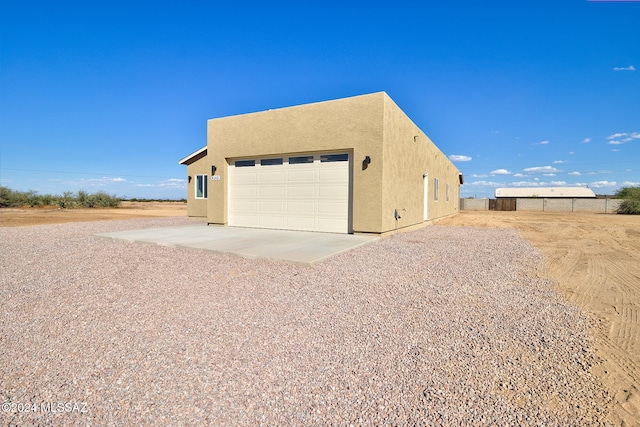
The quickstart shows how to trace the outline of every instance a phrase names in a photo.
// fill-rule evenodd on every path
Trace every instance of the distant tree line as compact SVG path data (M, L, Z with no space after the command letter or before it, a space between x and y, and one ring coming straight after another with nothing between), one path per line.
M88 208L111 207L118 207L121 203L121 199L103 192L91 193L81 190L75 193L69 191L65 192L61 195L39 194L35 191L31 190L25 192L12 190L6 187L0 186L0 207L4 208L11 207L33 207L56 206L60 208Z

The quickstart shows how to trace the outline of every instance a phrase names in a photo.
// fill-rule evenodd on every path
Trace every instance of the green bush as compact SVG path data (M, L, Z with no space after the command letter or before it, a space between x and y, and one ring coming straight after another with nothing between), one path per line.
M65 209L68 208L75 207L76 205L76 201L74 197L72 192L68 191L64 192L62 196L58 196L55 201L55 204L61 208Z
M620 205L617 211L618 214L640 214L640 186L636 187L624 187L616 192L616 197L625 199Z
M627 199L622 202L618 208L617 213L620 214L629 214L636 215L640 214L640 200Z

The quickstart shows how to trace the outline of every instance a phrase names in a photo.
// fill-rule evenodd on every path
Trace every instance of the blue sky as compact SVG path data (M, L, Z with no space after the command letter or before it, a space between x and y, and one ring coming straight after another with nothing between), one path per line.
M568 0L508 1L420 1L314 2L122 1L96 2L4 0L0 6L0 184L15 189L57 194L69 190L103 191L123 197L184 198L186 169L177 160L206 145L206 119L382 91L386 91L406 113L466 175L461 196L492 197L497 186L589 185L597 194L611 194L621 186L640 185L640 2Z

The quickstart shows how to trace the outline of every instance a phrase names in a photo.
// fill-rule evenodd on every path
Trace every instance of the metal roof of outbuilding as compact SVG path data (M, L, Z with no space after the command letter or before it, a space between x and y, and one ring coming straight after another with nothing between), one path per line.
M495 191L495 198L531 198L535 197L544 198L595 198L596 196L594 192L589 188L583 187L520 187L516 188L497 188Z

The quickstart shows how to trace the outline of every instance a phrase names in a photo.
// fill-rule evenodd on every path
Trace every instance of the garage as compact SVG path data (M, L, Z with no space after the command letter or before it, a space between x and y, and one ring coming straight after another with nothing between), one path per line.
M237 159L229 161L229 203L228 222L229 226L345 233L349 233L349 209L350 189L349 180L349 153L308 153L302 154Z

